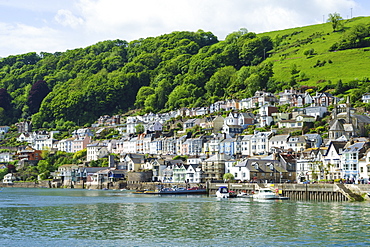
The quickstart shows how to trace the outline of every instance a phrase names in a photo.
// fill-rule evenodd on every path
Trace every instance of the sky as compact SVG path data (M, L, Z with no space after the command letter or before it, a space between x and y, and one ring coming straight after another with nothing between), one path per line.
M29 52L61 52L77 48L83 48L101 41L119 39L129 42L141 38L154 37L176 31L196 31L200 29L211 32L223 41L227 35L242 28L246 28L250 32L260 33L268 31L279 30L322 23L327 19L329 13L338 13L345 19L353 17L370 15L370 0L364 0L129 0L0 0L0 57L22 54Z

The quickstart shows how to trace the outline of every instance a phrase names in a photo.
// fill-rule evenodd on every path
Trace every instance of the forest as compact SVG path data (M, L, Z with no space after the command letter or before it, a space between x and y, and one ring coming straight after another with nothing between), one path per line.
M339 53L361 49L367 54L365 62L360 55L354 59L354 64L366 63L369 59L370 35L370 19L366 17L343 23L342 29L326 31L331 27L328 23L319 25L313 33L309 27L275 33L256 34L244 28L231 33L222 42L211 32L200 30L195 32L178 31L156 37L150 37L128 42L124 40L110 40L97 43L88 47L52 53L30 53L5 57L0 59L0 125L9 125L21 120L31 120L36 128L48 128L89 125L102 115L122 114L132 110L140 112L163 112L184 107L197 107L211 104L219 100L232 98L239 99L251 97L257 89L278 92L289 87L300 88L305 85L312 86L322 91L329 91L335 94L354 94L353 100L358 100L360 93L369 92L369 70L357 69L357 76L350 80L338 77L334 72L324 78L314 78L322 66L339 66L341 62L337 57ZM321 56L332 56L331 62L325 63L312 60ZM288 56L296 56L301 55L293 64ZM329 43L321 52L320 48L325 42ZM315 76L309 74L315 68ZM334 80L340 81L340 89ZM294 54L288 50L294 48ZM305 40L300 36L305 34ZM307 66L307 61L313 65Z

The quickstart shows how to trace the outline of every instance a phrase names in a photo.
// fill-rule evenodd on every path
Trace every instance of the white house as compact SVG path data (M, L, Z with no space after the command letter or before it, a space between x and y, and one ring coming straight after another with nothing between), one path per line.
M158 121L152 121L154 122L149 122L149 123L145 125L145 130L151 132L162 132L162 128L163 128L162 124Z
M270 152L276 152L280 150L282 151L286 150L288 146L287 143L290 136L289 134L285 135L276 135L272 136L269 140L269 144Z
M344 148L342 152L341 161L342 173L342 177L351 181L357 183L360 178L359 167L359 161L363 156L366 150L365 149L365 142L358 142Z
M366 93L362 95L362 102L365 103L370 103L370 93Z
M270 148L269 147L269 140L273 135L273 133L271 132L263 132L255 131L251 138L251 153L254 154L264 154L268 152Z
M315 106L313 107L308 107L304 108L304 110L305 114L316 118L316 119L319 118L325 117L324 116L328 111L327 112L327 107L323 106Z
M8 162L12 161L13 154L9 153L10 152L6 152L4 153L0 153L0 162Z
M88 144L87 147L87 156L86 160L87 162L95 160L97 160L106 156L109 154L107 146L105 143L101 143L97 142L96 143Z
M247 155L251 156L252 155L251 146L251 139L253 135L243 135L241 141L241 153L243 156L247 156Z
M368 149L365 153L363 157L359 160L359 175L361 182L368 183L369 183L370 175L370 149Z
M199 164L190 164L192 165L188 165L186 173L186 178L185 176L186 182L191 183L198 183L202 182L202 178L203 171L202 173L201 165Z
M11 173L9 173L5 175L2 182L5 184L13 184L13 183L16 179L16 177Z
M290 136L287 141L287 146L288 150L290 149L295 152L301 152L306 149L306 138L303 136Z
M57 149L60 151L62 151L70 153L74 152L72 150L72 144L75 139L76 138L67 138L69 139L64 139L60 140L57 144Z

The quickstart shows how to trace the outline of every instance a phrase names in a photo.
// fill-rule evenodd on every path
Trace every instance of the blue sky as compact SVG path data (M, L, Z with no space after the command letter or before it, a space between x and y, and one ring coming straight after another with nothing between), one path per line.
M346 19L351 17L351 8L353 17L370 15L370 0L181 0L62 0L0 0L0 57L21 54L29 52L54 52L88 46L104 40L122 39L129 42L139 38L153 37L174 31L195 31L199 29L210 31L222 40L229 34L242 28L246 28L250 31L258 33L268 31L284 29L320 23L327 19L328 14L336 12Z

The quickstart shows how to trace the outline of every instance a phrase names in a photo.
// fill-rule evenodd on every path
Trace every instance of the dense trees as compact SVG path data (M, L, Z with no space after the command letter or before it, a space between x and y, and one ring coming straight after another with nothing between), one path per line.
M11 94L0 95L0 105L3 109L0 114L11 108L11 103L14 104L13 114L19 118L32 116L34 127L56 127L62 130L68 121L68 126L90 123L103 114L114 114L126 111L134 107L140 108L147 112L176 109L182 107L200 106L230 97L238 98L253 95L255 90L266 88L267 82L272 75L272 64L258 65L266 58L269 51L273 49L273 43L270 37L259 37L244 28L227 36L225 41L219 41L212 33L201 30L194 32L175 32L157 37L135 40L129 43L121 40L105 41L88 47L54 53L27 54L0 59L0 82Z
M366 47L370 45L370 23L367 24L361 23L352 27L346 32L342 35L341 39L330 48L331 51L338 50L342 50L354 48Z
M300 71L289 73L290 81L275 82L273 78L273 64L264 60L280 49L284 42L287 44L291 36L301 32L295 32L287 36L276 36L273 40L268 36L257 35L245 29L241 29L228 35L224 41L219 41L212 33L201 30L194 32L178 32L127 42L122 40L104 41L88 47L52 53L29 53L0 59L0 125L13 123L19 119L31 118L35 127L54 127L61 130L91 123L101 115L123 113L136 107L146 112L156 112L177 109L181 107L193 107L207 105L216 101L231 98L252 97L256 90L268 90L273 92L284 87L294 86L304 77ZM336 44L335 49L342 49L367 46L369 42L369 24L360 24L344 32L342 40ZM336 23L335 30L338 30L338 16L333 14L331 22ZM305 55L311 56L317 52L311 48Z
M38 112L40 106L42 101L50 91L45 81L39 80L33 84L29 93L27 104L29 108L29 112L31 115L37 112Z

